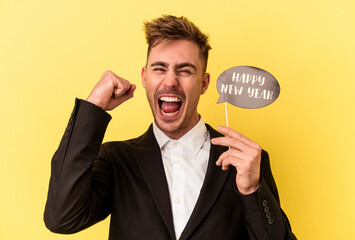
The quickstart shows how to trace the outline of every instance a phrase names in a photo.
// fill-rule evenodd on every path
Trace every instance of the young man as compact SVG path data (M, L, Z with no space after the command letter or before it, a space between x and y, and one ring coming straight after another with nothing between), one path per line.
M230 239L296 239L292 233L287 218L280 207L276 186L271 173L268 155L260 146L239 133L227 127L218 127L222 135L204 123L196 108L200 97L208 88L210 77L206 70L209 49L208 38L192 23L183 17L163 16L145 24L146 37L149 46L146 66L142 70L142 82L155 120L145 134L135 139L121 142L112 142L101 145L107 125L111 117L106 111L114 109L133 96L136 86L109 71L105 72L101 79L94 88L87 100L77 100L65 134L52 160L52 172L44 218L47 227L54 232L63 233L74 233L90 226L111 214L110 239L152 239L156 240L179 239L203 240Z

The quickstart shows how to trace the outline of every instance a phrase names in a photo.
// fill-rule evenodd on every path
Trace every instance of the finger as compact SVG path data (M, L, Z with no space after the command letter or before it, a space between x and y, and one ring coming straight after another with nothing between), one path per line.
M125 95L131 89L132 85L129 81L122 78L117 77L113 82L114 86L113 95L113 97L120 97Z
M254 142L242 134L228 127L223 126L219 126L218 128L218 132L219 131L225 135L230 137L233 138L239 139L241 141L253 147L257 148L258 146L258 144Z
M135 89L136 89L136 85L135 84L131 84L131 86L128 92L127 91L127 95L129 98L133 97Z
M237 150L231 150L222 154L216 162L216 165L219 166L224 165L226 166L229 161L230 164L233 159L233 166L237 167L237 162L234 162L234 160L237 160L239 166L245 164L250 164L253 162L253 158L247 154L244 153ZM228 160L227 161L227 162L224 161Z
M133 94L136 88L136 85L132 84L128 90L120 97L122 101L123 102L133 97Z
M108 75L113 74L114 74L112 71L108 70L106 70L103 74L100 80L101 80L105 79Z
M250 149L253 149L253 147L238 139L229 137L218 137L220 138L215 138L211 139L211 143L217 145L225 146L231 148L237 149L242 151L249 152Z
M108 103L105 107L104 110L109 111L107 110L112 110L123 103L129 99L133 97L134 90L136 89L136 85L132 84L130 89L123 95L119 94L121 96L114 97L116 96L112 96L112 97Z
M227 170L230 165L231 165L237 168L238 170L238 166L241 160L241 159L238 158L233 156L230 156L226 157L220 160L220 163L221 164L217 165L222 167L222 170Z
M251 161L253 160L251 156L241 151L235 149L231 149L227 151L223 153L222 153L216 162L216 165L221 165L223 160L228 158L232 157L240 159L244 161Z
M246 161L246 159L237 157L238 156L232 155L227 155L229 156L225 156L221 157L218 161L218 164L216 163L217 166L222 166L223 171L224 170L227 170L230 164L231 165L238 169L237 170L239 174L246 173L250 173L253 171L259 172L259 171L256 165L251 163L250 161Z

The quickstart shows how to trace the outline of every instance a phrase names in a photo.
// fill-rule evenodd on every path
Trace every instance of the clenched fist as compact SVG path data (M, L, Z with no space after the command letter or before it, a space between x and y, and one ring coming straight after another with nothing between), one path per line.
M107 111L115 108L127 100L133 97L133 93L136 88L136 86L128 81L118 76L111 71L106 71L96 85L87 99L87 101L92 103Z

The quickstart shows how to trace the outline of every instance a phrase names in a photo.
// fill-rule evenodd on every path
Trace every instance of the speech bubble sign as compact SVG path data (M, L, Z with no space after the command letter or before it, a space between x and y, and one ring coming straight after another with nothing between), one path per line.
M256 67L246 66L238 66L227 69L217 78L217 89L220 96L217 103L227 102L237 107L252 109L264 107L274 102L278 97L280 93L280 86L275 77L265 70Z

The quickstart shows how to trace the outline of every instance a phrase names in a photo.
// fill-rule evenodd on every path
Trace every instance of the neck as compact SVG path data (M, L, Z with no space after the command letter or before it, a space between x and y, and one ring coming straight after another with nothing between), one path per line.
M190 120L188 125L182 126L175 130L171 131L167 131L160 128L159 128L158 124L157 126L162 132L170 138L176 140L180 138L186 134L188 132L199 122L200 118L201 118L199 114L197 114L195 118Z

